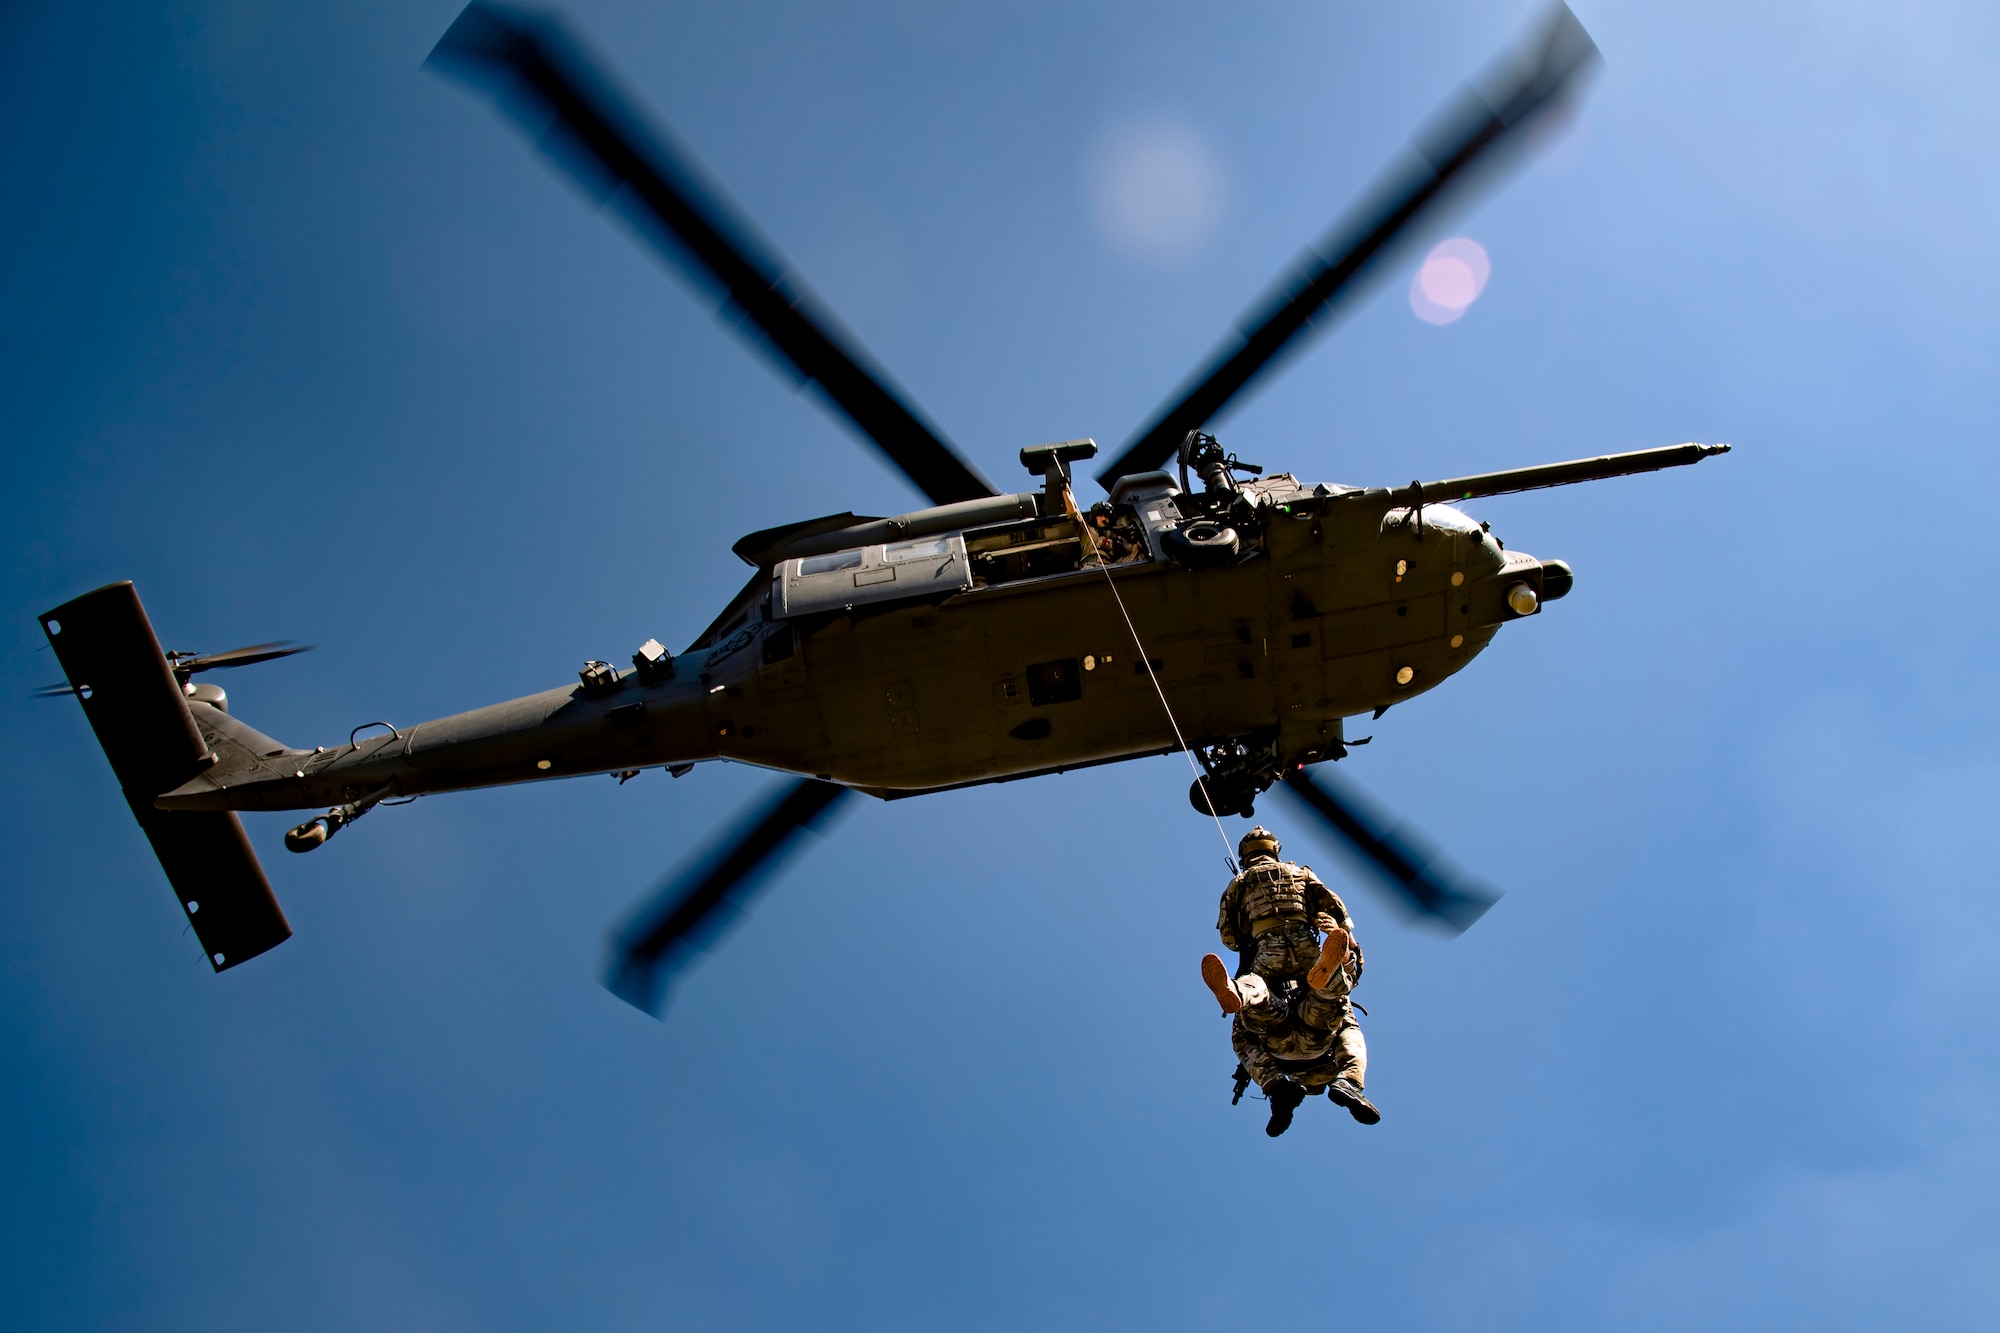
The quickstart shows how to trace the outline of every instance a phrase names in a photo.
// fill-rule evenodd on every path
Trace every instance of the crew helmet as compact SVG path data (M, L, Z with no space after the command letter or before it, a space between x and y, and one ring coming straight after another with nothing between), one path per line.
M1243 836L1238 845L1239 860L1245 862L1257 856L1277 857L1280 852L1280 844L1276 836L1261 826L1255 827Z

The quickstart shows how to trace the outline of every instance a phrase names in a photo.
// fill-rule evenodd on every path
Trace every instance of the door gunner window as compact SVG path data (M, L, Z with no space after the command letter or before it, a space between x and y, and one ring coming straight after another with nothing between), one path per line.
M776 619L850 610L859 605L918 599L941 601L972 586L962 539L953 534L885 546L870 546L819 556L786 561L774 571L773 610Z
M800 574L807 576L861 567L863 556L862 550L854 550L805 559L800 563Z
M886 546L884 550L884 560L893 563L942 557L948 554L951 548L949 537L943 538L913 541Z
M1082 697L1080 662L1072 658L1030 665L1026 669L1031 704L1036 707L1077 700Z

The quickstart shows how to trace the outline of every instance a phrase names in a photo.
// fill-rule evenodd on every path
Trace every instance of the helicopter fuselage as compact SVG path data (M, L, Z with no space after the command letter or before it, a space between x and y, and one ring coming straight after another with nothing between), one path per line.
M1239 551L1218 567L1192 568L1171 557L1170 533L1185 520L1165 473L1152 488L1129 488L1119 512L1135 537L1118 563L1101 564L1083 543L1074 513L1044 504L1044 515L944 535L930 545L988 573L948 595L891 595L787 615L786 578L803 567L790 560L757 575L695 647L651 671L598 669L586 681L405 728L358 729L346 744L307 751L281 746L226 715L226 700L190 702L219 762L157 802L164 809L286 810L593 774L620 775L722 759L828 780L886 799L1226 743L1260 767L1259 791L1278 768L1344 755L1343 718L1386 708L1434 687L1471 662L1504 623L1567 591L1570 571L1506 549L1458 510L1382 490L1300 486L1284 475L1244 486L1236 512L1252 514ZM849 555L856 584L883 566L880 545Z

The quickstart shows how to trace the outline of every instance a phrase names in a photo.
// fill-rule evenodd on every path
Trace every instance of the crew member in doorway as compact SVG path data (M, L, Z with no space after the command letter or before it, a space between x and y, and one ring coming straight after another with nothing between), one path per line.
M1104 562L1108 564L1120 564L1139 558L1145 551L1144 543L1130 519L1116 514L1108 503L1100 502L1091 508L1086 525Z

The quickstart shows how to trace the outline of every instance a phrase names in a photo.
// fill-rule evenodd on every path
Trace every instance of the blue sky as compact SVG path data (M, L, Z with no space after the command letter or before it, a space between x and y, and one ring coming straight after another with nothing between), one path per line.
M1572 134L1447 229L1487 248L1493 276L1463 320L1421 323L1406 300L1413 260L1222 427L1243 456L1315 479L1384 484L1697 439L1737 445L1699 468L1475 505L1511 545L1575 565L1573 597L1502 636L1473 670L1376 725L1345 771L1507 896L1455 942L1405 924L1275 805L1271 823L1348 894L1364 944L1378 1129L1310 1103L1282 1141L1229 1099L1226 1028L1196 978L1222 879L1213 831L1188 812L1177 758L849 812L687 978L664 1024L636 1015L597 986L605 929L765 779L729 768L443 797L375 816L310 858L281 851L282 815L247 821L297 933L280 951L212 977L75 706L25 697L57 676L34 614L104 581L133 577L170 647L211 648L292 636L321 648L226 680L239 716L304 745L548 687L651 636L686 643L741 580L735 536L827 509L900 512L916 495L752 354L478 100L418 66L457 10L452 3L365 7L10 7L0 17L0 291L4 895L0 982L0 1306L20 1328L1191 1328L1335 1318L1397 1329L1990 1328L2000 1314L2000 1021L1993 535L1976 510L1994 487L2000 16L1978 4L1578 4L1606 59ZM1461 80L1522 32L1523 6L1423 0L1404 6L575 6L579 22L914 396L996 481L1023 443L1128 432ZM1168 236L1122 231L1105 182L1157 144L1153 186L1192 191L1188 225Z

